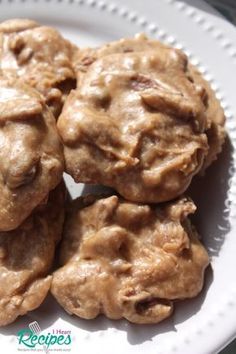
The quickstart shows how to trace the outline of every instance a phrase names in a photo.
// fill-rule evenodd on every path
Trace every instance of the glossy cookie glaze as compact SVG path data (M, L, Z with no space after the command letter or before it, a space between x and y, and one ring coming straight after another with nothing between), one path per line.
M48 199L41 205L15 230L7 232L0 232L0 326L4 326L14 321L18 316L23 315L39 306L46 296L49 290L51 282L51 277L49 273L54 257L55 245L60 241L64 217L65 189L63 182L54 190L50 192Z
M21 82L13 79L8 79L0 77L0 188L0 231L7 231L17 228L30 214L33 210L48 194L50 190L54 189L61 180L64 167L64 162L62 145L56 129L56 124L53 115L45 104L41 95L35 90Z
M47 104L51 109L55 117L59 115L66 97L70 91L76 85L75 74L71 62L72 56L74 49L70 42L63 38L56 29L41 25L34 21L21 19L15 19L6 21L0 24L0 68L4 74L15 75L19 77L27 83L38 90L44 97Z
M71 203L68 209L60 255L62 267L57 270L53 275L51 291L57 300L67 312L88 319L94 318L101 313L112 319L118 319L123 317L134 323L157 323L169 316L173 311L174 300L189 298L196 296L202 290L204 271L209 262L206 250L200 243L195 229L188 220L187 216L195 211L195 207L192 201L185 198L156 207L127 202L116 196L111 196L106 198L89 196L79 198Z
M207 120L206 133L208 141L209 149L204 161L201 172L204 172L206 168L210 166L213 161L216 160L218 155L222 149L226 134L224 127L225 123L225 115L220 103L210 85L203 77L196 67L195 67L188 62L186 68L186 74L188 78L194 85L198 85L203 88L204 96L206 107L206 116ZM103 56L116 53L139 52L154 50L159 52L171 48L158 41L149 39L143 34L139 34L134 38L122 39L118 41L112 42L98 48L86 48L82 50L78 50L74 52L73 61L73 65L77 74L78 83L84 73L86 73L90 65L99 58L103 57Z
M113 43L106 48L97 51L102 54L94 59L92 54L90 60L88 54L82 62L81 73L78 77L78 88L69 95L58 121L58 128L64 144L66 169L76 182L103 184L114 188L125 198L132 201L153 203L171 200L182 194L188 187L192 179L201 169L209 149L206 131L208 125L207 110L207 93L203 86L194 84L188 74L188 59L181 51L167 47L155 41L158 49L151 45L153 41L149 42L143 38L130 41L135 43L140 50L140 41L146 41L149 47L146 51L131 50L129 46L125 49L117 44L120 52ZM77 71L79 67L78 60L75 66Z

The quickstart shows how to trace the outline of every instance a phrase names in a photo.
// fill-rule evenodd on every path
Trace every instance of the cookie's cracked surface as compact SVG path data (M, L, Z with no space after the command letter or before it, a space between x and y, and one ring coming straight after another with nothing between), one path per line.
M203 171L216 159L218 154L221 152L225 137L225 131L224 127L225 121L225 117L224 112L221 106L209 84L202 76L194 66L189 63L186 58L185 74L188 79L202 94L202 100L206 107L205 111L206 121L205 131L207 138L209 149L205 157L201 171ZM74 61L74 67L77 74L78 82L78 87L83 79L83 77L89 69L92 64L98 59L111 54L118 53L122 54L136 52L140 52L144 53L155 50L155 52L160 54L165 52L170 53L174 50L157 41L149 39L143 35L139 35L135 38L127 39L122 39L116 42L112 42L99 48L94 49L90 48L85 49L75 52ZM169 80L173 80L172 73L170 69ZM160 105L160 99L155 105ZM169 70L168 63L165 70ZM181 51L175 51L180 55Z
M49 273L54 257L55 246L60 239L64 218L64 209L65 189L64 184L60 184L56 189L50 192L48 199L45 203L39 206L24 222L20 227L15 230L6 232L0 232L0 326L6 325L14 321L18 316L23 315L39 306L46 296L50 288L51 280Z
M63 240L60 252L62 266L53 275L51 291L59 303L70 313L86 319L94 318L101 313L112 319L118 319L123 317L134 323L157 323L170 315L173 309L173 301L196 296L202 288L204 271L209 261L208 256L187 216L196 210L193 202L185 198L155 208L147 205L136 204L127 202L115 196L104 198L89 196L72 202L68 211Z
M57 132L55 120L52 114L46 106L40 94L35 90L19 81L12 79L6 79L0 76L0 192L1 196L0 201L0 231L7 231L17 228L32 211L48 194L61 180L64 167L64 162L62 146L60 139Z
M50 27L42 26L35 21L20 19L16 19L6 21L0 24L0 68L5 74L12 75L16 75L33 87L39 90L44 97L47 104L51 109L56 118L58 116L62 108L65 98L72 88L76 86L75 74L71 64L71 61L74 48L71 44L60 35L58 31Z
M98 49L97 58L89 51L91 58L85 50L85 57L80 53L74 68L79 72L77 91L72 91L68 98L58 122L59 131L65 146L66 171L78 182L103 184L114 188L126 199L139 202L160 202L170 200L183 193L189 185L193 177L201 169L208 152L207 137L205 133L208 125L207 110L207 94L204 87L193 83L189 77L187 57L180 51L167 47L155 41L150 41L142 39L126 40ZM142 47L143 41L147 46Z

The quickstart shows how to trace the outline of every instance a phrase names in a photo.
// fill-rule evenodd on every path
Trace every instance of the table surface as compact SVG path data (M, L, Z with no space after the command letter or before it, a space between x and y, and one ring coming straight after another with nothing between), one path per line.
M236 0L204 0L214 7L225 17L231 22L236 25ZM220 354L236 354L236 338L233 342L228 345L225 349L220 352ZM215 353L208 353L211 354L217 354Z
M225 17L230 21L236 25L236 0L204 0L214 7Z

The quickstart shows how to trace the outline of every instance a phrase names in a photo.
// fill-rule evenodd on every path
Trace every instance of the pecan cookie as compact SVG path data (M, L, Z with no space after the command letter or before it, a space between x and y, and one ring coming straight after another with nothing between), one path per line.
M226 133L224 128L225 122L225 115L220 103L210 85L203 77L196 67L195 67L188 62L186 66L186 75L192 84L201 86L203 89L206 108L206 113L207 123L205 132L207 136L209 148L208 152L205 158L201 172L204 172L205 169L210 166L213 161L217 159L217 155L221 152L223 144L225 140ZM73 64L77 74L78 82L94 61L106 55L117 53L142 52L153 50L160 52L167 49L168 47L159 41L148 39L145 35L141 34L134 38L126 39L122 39L118 41L109 43L99 48L88 48L81 50L77 50L74 54Z
M78 182L103 184L114 188L125 198L132 201L153 203L167 201L177 197L185 191L193 178L201 169L209 149L205 132L208 124L206 91L204 87L190 81L188 74L188 59L183 53L175 49L159 44L158 51L151 47L145 51L134 51L128 50L113 54L102 55L86 66L78 81L78 88L69 95L58 121L58 128L64 144L65 159L67 172Z
M65 189L64 184L60 184L56 189L50 192L48 199L45 204L40 205L16 230L5 232L0 232L0 327L13 322L17 317L37 308L42 302L46 296L50 288L51 278L48 274L52 264L54 256L55 247L60 239L64 218L64 211Z
M196 296L202 290L204 271L210 261L205 249L198 240L197 232L186 217L195 211L195 207L192 201L186 198L182 198L174 202L164 204L156 208L146 205L130 203L116 196L111 196L106 198L89 196L84 198L80 198L72 202L69 208L64 229L64 236L61 247L61 267L53 275L51 292L64 309L69 313L88 319L94 318L100 314L104 314L111 319L119 319L123 317L134 323L157 323L171 315L173 309L174 301Z
M0 77L0 190L0 231L7 231L17 228L32 211L48 194L61 180L64 167L64 162L62 145L57 132L55 120L52 114L45 104L43 99L37 91L19 81Z
M0 69L6 74L11 74L16 75L33 87L40 91L45 98L46 103L51 109L56 118L59 115L66 97L72 88L76 86L75 74L71 64L71 61L74 48L71 44L60 35L58 31L50 27L43 26L34 21L21 19L15 19L6 21L0 24Z

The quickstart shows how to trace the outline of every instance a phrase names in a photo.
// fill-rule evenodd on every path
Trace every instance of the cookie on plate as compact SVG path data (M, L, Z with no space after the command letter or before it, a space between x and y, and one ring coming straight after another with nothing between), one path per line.
M50 289L51 279L49 272L51 268L54 257L55 246L60 239L61 235L64 218L65 187L63 183L50 192L47 202L41 205L15 230L7 232L0 232L0 326L4 326L14 321L17 317L37 308L42 302Z
M64 160L62 146L60 139L57 132L55 119L39 93L29 86L23 84L22 82L11 79L0 77L0 190L0 231L8 231L16 228L29 216L32 211L48 194L50 190L54 189L61 180L64 167Z
M118 191L124 198L132 201L153 203L167 201L177 197L185 191L193 178L201 169L209 150L206 132L208 122L206 92L204 87L189 80L187 69L188 65L188 60L185 54L180 51L163 45L154 41L157 47L150 45L144 46L142 51L132 51L129 44L126 50L116 51L116 45L113 51L110 44L108 53L101 49L102 55L86 66L78 81L78 88L69 95L58 121L58 128L64 144L65 159L67 172L78 182L101 184L112 187ZM139 48L143 39L129 40Z
M0 24L0 68L4 73L16 75L41 92L45 98L46 103L57 118L62 108L65 98L71 89L75 87L76 83L74 71L71 64L72 55L74 48L69 42L62 37L56 29L41 25L34 21L23 19L16 19L6 21Z
M124 318L134 323L157 323L171 315L175 301L196 296L202 290L204 271L209 262L208 254L199 241L196 230L191 224L187 216L195 211L195 207L192 201L184 197L171 203L167 203L157 207L132 203L113 195L109 197L100 197L90 196L77 199L70 204L67 214L60 254L62 267L53 274L51 292L64 309L69 313L87 319L93 319L101 313L112 319Z
M203 77L196 67L195 67L188 62L186 66L186 74L188 78L194 85L202 87L204 98L206 102L206 111L207 125L205 133L207 134L209 149L204 161L201 171L202 172L213 163L212 162L217 159L217 155L221 152L226 134L224 126L225 124L225 115L220 103L210 85ZM159 41L148 39L143 33L133 38L124 39L106 44L98 48L86 48L82 50L77 50L74 54L73 64L77 74L78 82L87 71L91 64L100 58L106 55L117 53L140 52L152 50L159 51L159 52L167 49L168 47Z

